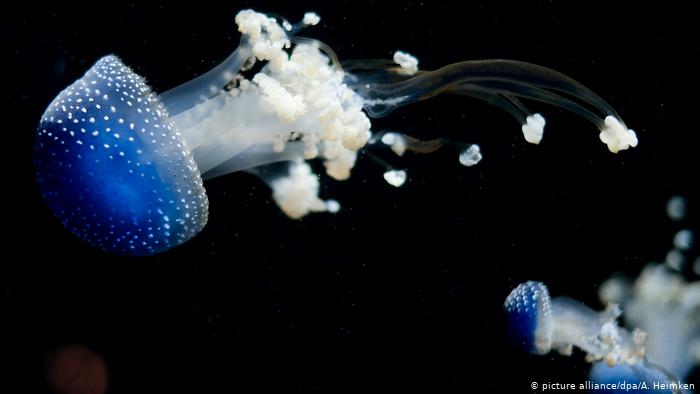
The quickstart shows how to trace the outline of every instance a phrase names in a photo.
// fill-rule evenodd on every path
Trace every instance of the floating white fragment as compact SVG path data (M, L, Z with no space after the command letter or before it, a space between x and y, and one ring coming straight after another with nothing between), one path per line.
M386 145L390 146L396 143L397 138L397 134L395 133L385 133L385 134L381 136L381 141Z
M414 75L418 70L418 62L417 58L412 55L405 52L400 51L396 51L393 57L393 61L401 67L400 72L405 75Z
M480 147L476 144L472 144L465 150L459 155L459 162L463 165L469 167L474 165L481 161L482 157L483 157L480 151Z
M674 196L669 199L666 208L667 214L669 218L675 221L680 221L685 217L687 210L687 202L685 198L681 196Z
M335 200L331 199L327 200L326 201L326 207L327 211L331 213L338 213L341 207L339 202Z
M673 240L674 247L681 250L686 250L690 249L693 244L693 237L694 235L692 231L688 229L684 229L676 233Z
M531 115L526 118L526 124L522 125L522 131L525 138L527 142L534 144L539 144L542 138L544 129L546 122L543 116L538 113L534 113L536 114Z
M320 21L320 16L313 12L308 12L304 14L303 20L303 24L308 25L317 25Z
M383 174L384 178L386 182L395 187L399 187L403 185L407 179L407 175L405 170L389 170Z
M635 132L633 130L629 129L615 117L609 114L604 120L604 124L599 135L600 140L607 145L609 150L613 153L616 153L621 150L625 150L631 147L636 147L638 143L638 139Z
M406 149L406 141L402 134L396 133L385 133L381 139L382 143L383 143L391 148L393 152L399 156L401 156L405 153Z

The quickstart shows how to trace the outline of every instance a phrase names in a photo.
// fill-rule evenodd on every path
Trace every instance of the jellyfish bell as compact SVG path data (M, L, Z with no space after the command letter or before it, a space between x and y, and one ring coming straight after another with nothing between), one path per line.
M100 59L87 73L57 96L40 119L34 151L37 182L49 207L67 228L96 247L119 254L140 255L160 253L193 238L206 224L209 210L203 181L237 171L249 171L261 177L272 189L274 199L286 215L297 219L311 212L339 211L339 202L319 198L319 180L305 160L322 159L327 176L341 181L349 178L360 150L377 149L382 144L373 144L370 117L385 116L398 107L447 92L481 100L504 109L518 121L527 141L538 144L544 133L545 117L529 112L520 99L541 101L564 108L594 123L601 130L600 138L613 153L637 145L636 133L628 129L612 108L600 97L572 79L553 70L523 62L499 60L461 62L432 71L421 71L414 56L397 50L393 61L358 61L341 63L331 49L321 42L297 35L303 28L319 23L319 16L308 12L300 23L292 24L246 9L235 16L241 38L238 48L225 60L207 73L157 96L144 80L113 54ZM457 148L460 163L471 167L482 158L478 146L440 138L424 142L398 132L381 140L399 155L407 151L430 153L445 145ZM399 186L406 181L406 172L375 158L386 167L383 175L390 185ZM259 171L267 165L287 162L286 171ZM252 76L255 62L265 64Z
M81 78L58 95L42 116L35 148L35 163L38 182L46 202L67 228L96 247L124 254L152 254L174 247L192 237L203 228L207 221L208 202L199 171L184 141L168 116L168 112L143 80L115 56L110 55L101 59Z
M551 300L546 286L542 282L529 281L516 287L507 298L504 305L508 322L508 336L513 343L525 351L544 355L550 351L552 344L552 323Z

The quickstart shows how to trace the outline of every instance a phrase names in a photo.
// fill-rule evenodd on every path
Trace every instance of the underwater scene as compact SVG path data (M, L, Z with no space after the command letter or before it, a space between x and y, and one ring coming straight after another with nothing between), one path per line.
M86 394L186 392L205 393L523 392L691 393L700 391L700 272L697 132L694 123L699 49L690 12L667 4L530 1L464 2L235 2L16 4L0 11L7 95L3 99L7 153L5 257L0 274L0 306L4 327L2 392Z

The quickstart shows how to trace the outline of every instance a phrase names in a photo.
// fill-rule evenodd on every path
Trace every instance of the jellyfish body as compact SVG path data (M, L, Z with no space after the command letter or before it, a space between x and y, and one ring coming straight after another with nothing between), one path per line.
M96 247L122 254L153 254L172 248L189 239L202 229L207 221L208 202L197 167L162 105L143 80L114 56L107 56L98 61L85 75L58 95L45 112L39 126L35 147L35 162L38 184L48 205L67 228Z
M137 255L158 253L187 241L205 227L209 204L201 181L236 171L248 171L261 177L272 188L274 199L286 215L297 219L311 212L339 210L338 202L318 197L319 181L305 160L322 159L328 176L337 180L348 179L360 151L374 148L369 116L385 116L395 108L445 92L479 99L503 108L519 122L527 142L538 143L542 138L545 122L543 115L530 113L520 99L539 100L571 111L593 122L600 130L600 138L613 153L637 145L636 136L606 102L582 85L556 71L526 63L504 60L460 62L434 71L419 71L416 57L397 51L393 61L339 62L333 51L321 42L297 36L299 31L320 21L316 14L307 13L302 21L293 25L247 9L235 16L241 38L239 46L224 62L205 74L157 96L144 81L113 55L101 59L79 80L61 93L49 106L40 122L35 147L36 179L49 206L66 227L91 244L111 252ZM428 154L447 144L457 148L461 163L469 167L482 159L478 146L441 139L423 141L395 132L395 138L380 138L397 153L411 150ZM384 174L388 183L400 187L408 175L378 159L386 168ZM287 162L285 171L265 171L267 165ZM253 76L247 74L256 61L267 63Z
M616 320L620 313L619 309L614 307L599 313L572 299L564 297L550 298L547 288L543 283L530 281L516 287L507 298L504 305L508 321L509 337L524 349L537 354L546 354L553 348L564 354L570 354L574 346L587 352L592 361L604 360L610 365L625 363L635 363L644 356L643 333L638 331L630 333L617 325Z
M656 353L654 349L647 346L647 333L639 329L630 332L617 325L617 319L621 314L621 309L615 304L609 304L605 311L597 312L577 301L566 297L550 298L547 288L542 282L529 281L519 285L511 291L504 304L508 325L509 339L525 351L538 354L546 354L553 348L563 355L571 355L575 346L584 351L588 361L594 363L590 373L592 392L610 392L622 389L628 391L668 393L684 391L688 386L680 380L689 369L685 368L678 373L670 368L677 366L672 359L662 357L670 352ZM659 335L655 340L661 343L675 342L676 332L683 328L675 328ZM673 348L673 358L685 359L687 354L692 354L692 350ZM668 324L681 323L685 326L694 324L692 318L685 321L674 320ZM652 318L659 324L665 324L666 316L661 314ZM613 385L624 381L631 386L621 388Z

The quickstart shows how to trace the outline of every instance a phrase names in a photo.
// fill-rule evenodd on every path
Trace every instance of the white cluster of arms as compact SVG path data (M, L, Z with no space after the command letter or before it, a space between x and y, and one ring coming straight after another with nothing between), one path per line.
M273 151L284 158L286 146L299 130L303 144L303 159L322 158L327 175L337 180L347 180L356 161L358 152L372 139L370 120L363 110L366 100L344 84L345 72L332 64L328 56L321 51L316 43L297 43L290 52L291 42L286 32L291 27L285 23L281 25L274 19L251 10L245 10L238 13L235 19L241 34L245 36L255 59L268 62L263 69L248 80L240 74L234 77L238 86L220 99L236 101L237 110L214 112L207 122L213 126L208 129L198 124L195 130L188 130L188 117L196 116L197 108L173 117L193 150L218 139L209 134L218 134L222 131L217 125L223 121L235 117L236 130L231 130L226 134L240 136L221 144L235 143L250 146L264 140L272 141ZM319 178L305 161L298 157L293 163L287 176L271 179L268 183L273 190L273 197L284 213L293 218L298 218L315 211L337 211L340 206L335 200L324 201L319 196ZM613 116L607 116L600 131L600 140L606 144L612 153L638 145L636 134ZM532 114L521 128L527 142L538 144L542 138L546 119L539 114ZM393 59L400 68L399 72L409 75L418 73L418 60L409 54L397 50ZM482 158L478 145L470 145L461 152L458 160L467 167L475 164ZM405 151L403 137L396 132L382 135L381 140L400 155ZM384 175L385 181L394 186L401 186L406 180L405 170L389 169ZM222 160L212 157L196 160L203 175ZM314 25L321 20L315 13L306 13L303 24ZM209 112L208 103L202 103L202 112ZM289 152L289 157L295 157L296 152ZM261 111L267 116L259 117ZM246 119L254 115L257 119ZM252 127L256 130L243 130Z

